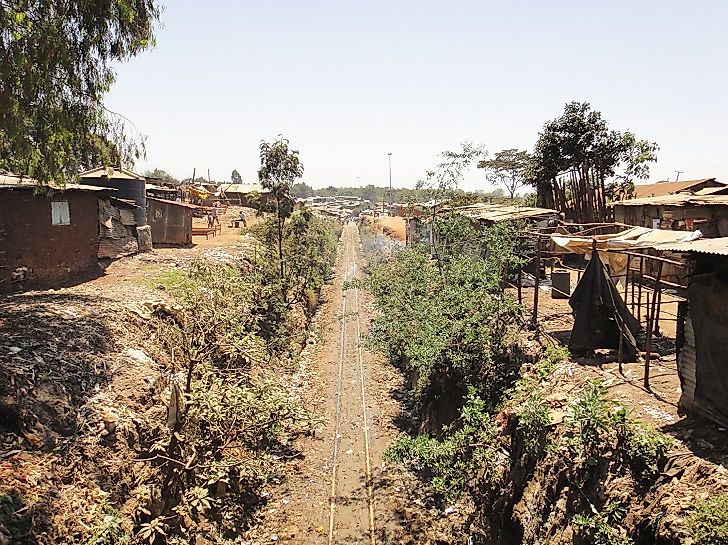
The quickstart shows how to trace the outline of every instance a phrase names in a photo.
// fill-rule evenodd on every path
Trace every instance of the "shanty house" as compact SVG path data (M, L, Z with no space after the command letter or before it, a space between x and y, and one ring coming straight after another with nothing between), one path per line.
M151 229L152 239L154 244L183 245L192 243L192 229L193 211L197 206L158 198L148 197L147 202L148 207L147 214L147 219Z
M725 357L728 352L728 264L728 238L715 238L661 245L660 248L668 251L688 254L692 273L689 277L687 292L687 311L682 332L678 334L677 344L679 348L678 369L682 391L679 405L682 411L703 415L728 428L728 362Z
M232 183L228 184L222 184L219 186L220 196L220 200L228 202L235 205L253 208L258 208L260 204L267 204L270 197L270 192L267 192L261 185L256 183L250 184L239 184Z
M477 203L472 205L453 208L440 208L436 214L452 212L461 214L485 226L490 226L496 223L516 221L523 221L538 227L545 227L550 223L560 219L560 215L556 210L550 209L490 203ZM431 227L431 216L422 217L407 217L406 236L407 244L430 243L433 235ZM427 202L424 206L434 206Z
M34 189L38 186L34 183L19 183L19 178L0 176L0 291L57 286L98 271L99 223L99 197L109 191L104 188L85 185L67 185L64 191L55 191L47 195L36 195Z
M615 221L628 225L679 231L689 231L700 230L705 238L711 238L728 236L728 195L677 193L668 195L621 200L613 203Z
M137 227L146 225L146 182L145 178L127 169L115 167L99 167L79 174L82 184L113 188L117 190L116 195L120 198L133 201L136 205L134 212L135 219Z
M664 181L655 183L635 185L632 198L658 197L680 193L686 193L697 194L704 189L721 188L727 188L728 184L717 181L716 178L708 178L704 179L676 181Z

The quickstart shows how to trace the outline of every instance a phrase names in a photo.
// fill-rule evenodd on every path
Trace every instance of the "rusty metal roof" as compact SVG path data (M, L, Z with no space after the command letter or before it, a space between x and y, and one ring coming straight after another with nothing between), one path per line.
M637 198L663 196L689 190L693 187L700 184L710 182L727 185L718 181L714 178L706 178L704 179L677 181L666 181L648 184L634 185L634 196Z
M45 184L42 184L33 178L8 175L0 175L0 190L31 190L38 188L46 187L55 191L65 191L69 190L82 191L110 191L114 192L118 191L117 189L83 184L66 184L63 186L53 182Z
M180 206L192 209L202 208L192 204L174 201L155 197L151 197L147 196L147 201L154 201L161 202L167 204Z
M728 237L721 237L719 238L704 238L689 242L667 243L658 244L654 246L655 249L676 252L691 253L696 252L717 255L728 256Z
M477 203L476 204L451 209L469 217L495 222L539 217L542 216L548 217L560 215L556 210L503 204L485 203Z
M630 199L610 203L611 206L706 206L715 205L724 206L728 205L728 195L696 195L684 193L678 193L676 194Z

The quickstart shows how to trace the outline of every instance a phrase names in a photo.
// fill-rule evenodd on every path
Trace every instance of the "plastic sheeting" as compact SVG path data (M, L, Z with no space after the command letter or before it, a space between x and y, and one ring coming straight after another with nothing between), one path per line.
M622 351L624 361L635 361L637 353L636 336L639 330L639 324L629 311L624 303L599 256L598 252L594 251L581 279L569 300L574 316L574 323L569 341L569 348L572 354L577 355L589 354L598 348L618 349L622 338Z

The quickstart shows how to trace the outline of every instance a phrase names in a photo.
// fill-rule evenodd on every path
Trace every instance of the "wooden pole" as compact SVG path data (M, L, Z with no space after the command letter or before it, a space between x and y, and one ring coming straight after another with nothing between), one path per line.
M642 309L642 288L644 268L644 258L641 258L640 263L640 272L638 290L638 296L637 311L638 315L637 317L638 321L641 325Z
M630 300L632 313L634 316L635 312L635 289L634 274L632 278L631 291L631 296Z
M537 329L538 317L538 309L539 289L540 273L541 257L540 238L537 238L536 259L536 266L534 286L534 297L533 312L531 322L531 326L533 329Z
M646 348L644 374L644 387L649 390L650 361L652 345L652 336L654 323L654 319L656 315L657 303L660 291L660 280L662 272L662 262L659 262L655 286L655 291L653 292L650 310L647 321Z
M631 261L631 256L628 256L627 263L627 265L625 273L625 277L624 298L625 304L626 306L628 296L629 280L630 265Z

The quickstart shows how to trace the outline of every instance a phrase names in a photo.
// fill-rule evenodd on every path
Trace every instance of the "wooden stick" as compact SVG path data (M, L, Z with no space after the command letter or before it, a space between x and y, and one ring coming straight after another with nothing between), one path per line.
M655 315L656 317L657 303L660 291L660 281L663 263L659 262L658 267L656 283L652 298L652 303L649 316L646 337L646 348L644 374L644 387L648 390L650 389L649 382L650 367L650 362L652 343L652 337Z
M537 329L538 317L539 288L540 275L541 253L540 242L537 242L536 263L536 268L534 286L534 297L533 312L531 322L531 326L533 329Z

